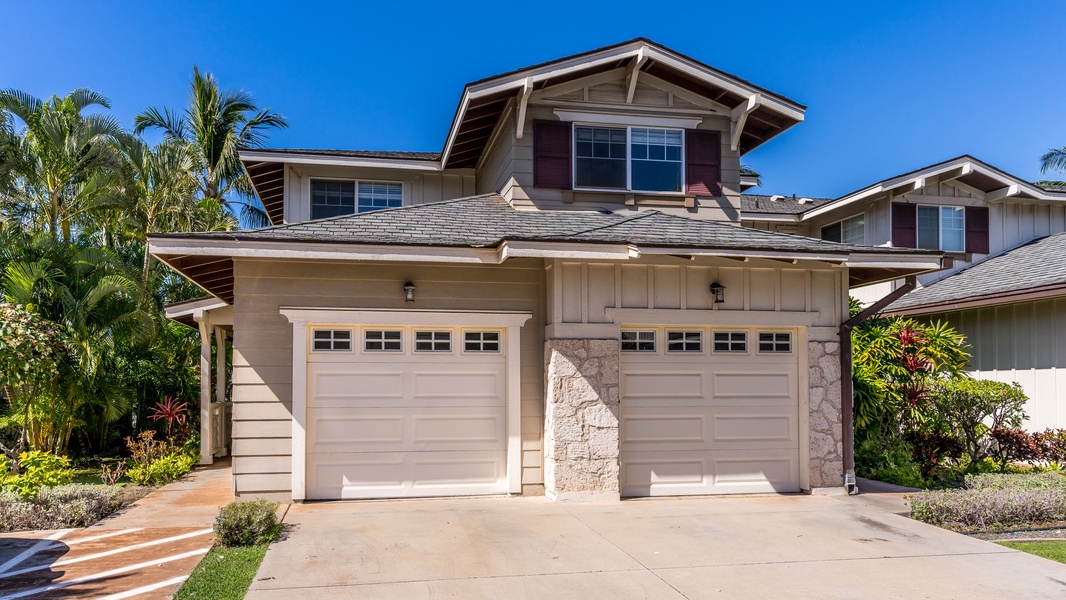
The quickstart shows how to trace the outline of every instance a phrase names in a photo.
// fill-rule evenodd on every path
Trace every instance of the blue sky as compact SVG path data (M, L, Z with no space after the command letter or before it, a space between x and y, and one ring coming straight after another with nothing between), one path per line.
M764 175L765 192L835 197L887 177L967 152L1026 179L1039 179L1038 158L1047 148L1066 146L1066 84L1061 60L1066 54L1066 2L959 1L866 3L728 2L487 3L211 1L143 2L22 2L5 6L7 50L0 53L0 87L21 89L41 97L86 86L110 97L115 115L126 125L147 105L183 107L193 65L216 74L224 87L250 90L261 104L287 115L292 127L271 137L271 146L439 151L465 82L639 36L646 37L809 106L806 121L744 157Z

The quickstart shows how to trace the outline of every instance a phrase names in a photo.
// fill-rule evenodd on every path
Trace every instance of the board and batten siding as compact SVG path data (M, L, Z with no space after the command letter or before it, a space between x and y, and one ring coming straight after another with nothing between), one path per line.
M1031 400L1025 407L1028 418L1024 426L1030 430L1042 430L1046 428L1066 428L1066 298L1056 298L920 316L921 320L929 322L944 321L966 336L971 346L971 359L967 369L974 377L1004 382L1018 382Z
M683 212L689 217L739 222L740 156L729 147L730 117L712 113L707 106L700 106L667 89L673 86L642 73L632 104L626 104L625 69L586 78L585 87L571 88L583 85L581 81L565 84L566 91L558 92L550 88L535 92L529 101L521 140L516 135L514 100L498 122L477 168L476 193L500 193L518 209L535 210L587 210L609 207L615 210L624 209L626 192L593 192L535 188L533 184L533 120L558 121L554 109L585 110L592 112L618 113L619 123L626 123L626 114L618 110L634 111L643 116L654 116L657 108L663 117L696 117L704 119L697 129L721 131L721 173L724 196L718 199L702 199L698 210ZM682 196L644 195L633 193L636 204L666 210L683 209Z
M623 264L600 262L575 262L556 259L547 264L549 305L547 324L613 325L606 311L611 308L694 310L730 312L741 311L768 313L818 313L812 327L832 329L830 335L835 336L837 327L846 317L847 269L811 263L784 266L778 262L756 259L744 263L727 259L699 258L692 260L664 257L643 259ZM724 302L715 305L709 289L713 281L725 286Z
M281 306L332 308L375 308L397 310L413 308L404 302L403 283L411 280L417 287L414 308L448 310L499 310L532 311L533 317L521 330L521 414L523 485L542 484L544 297L544 268L540 259L514 259L501 266L459 266L438 264L329 262L238 259L234 264L235 286L233 360L233 470L237 495L291 499L292 325L279 312Z
M469 196L475 194L474 175L472 169L452 169L441 172L421 171L413 170L301 164L288 166L286 170L285 221L289 223L311 220L310 191L310 181L315 178L398 182L403 184L403 205L415 205L436 202Z

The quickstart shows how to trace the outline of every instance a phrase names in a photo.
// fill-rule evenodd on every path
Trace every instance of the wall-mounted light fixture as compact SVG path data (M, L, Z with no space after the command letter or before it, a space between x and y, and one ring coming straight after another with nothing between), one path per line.
M715 282L710 285L710 290L714 297L714 304L724 303L724 296L725 286L724 286L717 282Z
M404 284L403 288L405 293L405 302L414 302L414 293L417 287L411 282L409 281Z

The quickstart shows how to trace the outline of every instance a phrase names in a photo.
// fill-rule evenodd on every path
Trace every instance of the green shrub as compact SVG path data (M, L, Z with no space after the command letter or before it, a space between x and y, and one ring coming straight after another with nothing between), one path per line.
M988 433L992 430L1019 427L1025 418L1024 405L1028 399L1017 383L1009 384L1001 382L960 377L955 379L940 381L933 388L931 392L937 410L936 419L963 445L972 465L986 457Z
M248 546L273 541L280 531L280 524L276 515L277 504L261 500L255 501L235 501L221 508L214 525L214 529L218 543L224 546Z
M886 447L882 447L877 438L870 437L858 444L855 451L856 471L859 476L907 487L927 487L927 483L918 464L913 459L912 452L907 443L901 440L894 440Z
M21 473L12 473L13 465L9 458L3 457L2 464L6 472L0 481L0 488L5 492L13 492L26 499L36 497L42 488L51 487L68 483L72 480L74 473L69 467L68 458L41 451L30 451L19 454L19 468Z
M922 492L905 497L911 502L913 519L954 529L984 530L1066 520L1066 488L1028 489L987 489L942 490Z
M142 497L148 492L147 488L133 486L117 487L101 485L67 485L50 488L42 488L36 498L27 500L12 492L0 493L0 532L36 529L52 529L88 526Z
M161 456L145 463L141 463L127 470L126 474L130 480L139 485L164 485L188 473L196 464L198 460L176 449L172 453Z
M965 475L964 482L966 489L973 490L991 489L1004 490L1066 489L1066 475L1060 472L1039 472L1037 473L1003 474L995 473Z

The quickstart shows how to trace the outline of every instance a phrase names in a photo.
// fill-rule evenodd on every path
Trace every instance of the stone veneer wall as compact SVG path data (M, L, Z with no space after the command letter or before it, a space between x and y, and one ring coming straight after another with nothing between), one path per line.
M544 439L545 449L544 481L546 495L556 499L590 499L619 498L619 342L615 339L551 339L546 341L546 391Z
M808 342L809 372L810 488L843 487L843 464L841 419L840 344L836 342L813 342Z

